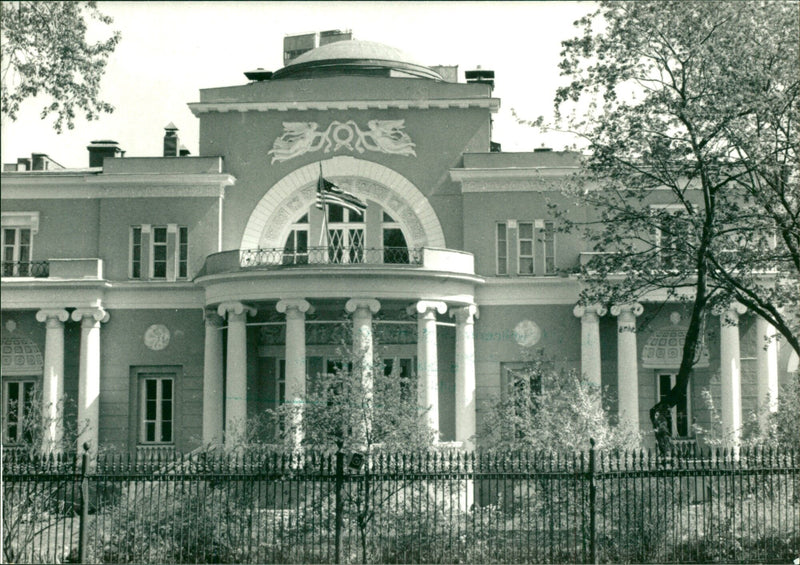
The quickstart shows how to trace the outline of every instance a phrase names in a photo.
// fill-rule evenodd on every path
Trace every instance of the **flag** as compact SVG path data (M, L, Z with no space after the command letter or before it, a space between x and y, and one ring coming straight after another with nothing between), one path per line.
M326 205L335 204L361 214L366 210L367 204L355 195L341 189L320 175L318 182L317 190L316 207L321 209Z

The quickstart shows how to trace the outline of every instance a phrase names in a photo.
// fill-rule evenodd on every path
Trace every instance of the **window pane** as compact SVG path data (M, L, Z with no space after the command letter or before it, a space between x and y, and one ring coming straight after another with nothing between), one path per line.
M166 246L162 245L155 245L154 248L154 261L165 261L166 259L167 251Z
M383 222L391 223L395 222L395 221L385 210L383 213Z
M533 260L530 258L520 258L520 274L533 274Z
M13 245L16 241L16 229L4 229L4 245Z
M154 263L153 269L153 273L154 278L166 278L166 263L164 262Z
M308 232L304 230L300 231L300 230L296 232L296 248L298 253L308 253Z
M161 435L160 442L172 442L172 422L163 422L161 429Z
M502 259L498 259L498 274L507 274L507 260L504 258L500 258Z
M168 379L164 379L161 381L162 385L162 399L168 400L172 398L172 381Z
M162 421L172 421L172 401L162 401Z
M533 253L533 241L520 241L520 255L527 256L531 256Z
M30 244L31 238L31 233L29 229L20 229L20 244L22 245L26 245Z
M146 403L145 420L152 421L156 420L157 416L157 400L147 400Z
M153 241L156 243L166 243L167 239L167 228L163 227L153 228Z
M145 442L155 442L156 433L155 435L156 426L155 422L146 422L145 427Z
M520 239L533 239L533 223L519 223L519 235Z
M352 223L359 223L364 221L362 213L351 210L348 210L349 216L348 222Z
M344 222L344 210L341 206L337 205L328 205L328 222Z
M308 223L308 213L306 213L299 219L294 223Z

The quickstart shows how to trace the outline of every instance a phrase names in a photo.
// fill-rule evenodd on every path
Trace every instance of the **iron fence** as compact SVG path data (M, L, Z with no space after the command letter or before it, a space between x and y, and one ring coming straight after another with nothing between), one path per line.
M408 454L382 453L363 458L352 454L313 452L295 455L273 453L158 455L149 458L105 455L94 462L73 456L44 459L9 453L3 463L3 549L6 562L203 563L361 563L452 563L737 562L741 563L788 562L800 555L800 458L797 451L760 450L691 451L664 458L647 452L609 453L594 450L577 454L436 452Z

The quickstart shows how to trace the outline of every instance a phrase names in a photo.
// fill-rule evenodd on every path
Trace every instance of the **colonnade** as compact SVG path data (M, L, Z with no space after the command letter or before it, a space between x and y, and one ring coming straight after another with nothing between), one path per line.
M241 426L246 418L247 392L246 387L247 377L246 316L255 314L255 309L238 302L226 302L218 305L216 312L206 313L203 425L203 443L234 445L244 432ZM456 373L455 400L456 440L468 448L473 448L476 429L476 390L474 356L474 321L478 313L474 305L450 307L450 315L455 318L456 348ZM408 307L408 312L416 315L418 327L417 358L418 401L421 409L426 410L426 422L435 438L439 439L439 407L437 335L437 314L448 312L448 304L438 301L418 301ZM305 395L307 378L305 316L314 311L313 305L306 299L279 300L275 307L278 312L285 315L286 331L285 356L286 360L285 389L285 402L301 403ZM372 298L350 298L345 305L345 311L351 315L353 328L352 341L354 350L367 360L358 367L367 395L372 389L373 318L382 308L379 300ZM227 351L224 411L226 417L223 423L223 360L222 325L227 324Z
M739 332L739 317L747 310L742 304L734 303L713 313L720 318L720 353L721 413L723 432L733 445L738 444L742 426L740 341ZM613 305L610 310L617 320L617 381L618 405L620 421L626 421L636 429L640 427L639 408L639 376L638 369L637 318L644 310L642 305L637 303ZM596 386L601 386L601 359L600 318L608 311L602 305L576 305L573 314L581 319L581 370L589 382ZM758 318L757 329L759 344L757 348L757 373L759 405L768 401L773 412L776 408L778 388L777 345L775 338L775 329L765 320Z

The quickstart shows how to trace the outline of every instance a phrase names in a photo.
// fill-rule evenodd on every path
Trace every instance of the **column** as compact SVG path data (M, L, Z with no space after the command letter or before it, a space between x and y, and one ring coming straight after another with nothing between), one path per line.
M477 306L472 305L452 309L450 313L456 320L456 360L455 405L455 425L456 441L462 442L463 448L471 450L475 449L476 421L476 389L474 343L474 321L478 314Z
M611 314L617 317L617 360L618 382L618 410L620 423L626 420L637 432L639 429L639 405L638 372L637 332L636 319L643 311L643 307L639 302L620 305L614 305L611 309Z
M101 307L75 309L72 313L72 320L81 322L80 356L79 364L78 423L78 447L79 451L83 449L84 444L88 444L90 453L93 457L97 453L99 434L99 409L101 353L100 346L100 324L109 321L109 314Z
M353 330L353 371L360 375L365 396L364 400L367 411L365 422L366 427L363 433L370 433L373 381L373 368L374 362L372 328L372 315L380 311L380 304L378 300L372 299L349 299L345 306L346 311L352 314Z
M599 389L601 385L601 354L600 341L599 318L606 314L606 308L598 304L588 305L576 305L573 310L573 314L581 319L581 371L591 385Z
M37 321L46 323L46 331L42 389L42 401L43 437L42 449L45 454L62 449L61 441L63 437L63 406L64 384L64 324L69 318L69 313L63 309L43 309L36 313Z
M766 432L768 421L768 415L777 411L778 407L778 352L777 333L775 327L759 316L756 321L757 339L757 379L759 418L759 422L762 432Z
M721 414L724 437L729 441L732 447L738 447L741 434L742 419L741 396L741 371L739 329L738 324L739 316L745 312L746 308L738 303L733 303L722 311L718 310L714 312L720 316L720 366L721 388Z
M244 435L247 415L247 353L246 330L246 316L255 314L256 310L239 302L225 302L218 306L217 313L221 316L227 315L227 349L226 372L225 415L225 435L224 442L226 447L234 447L244 439Z
M204 371L203 384L203 431L202 436L203 444L208 446L221 444L223 439L223 355L222 328L224 321L216 312L204 311L205 327Z
M306 378L307 374L306 365L305 320L306 312L313 312L313 308L309 302L303 299L295 299L291 300L280 300L276 305L277 311L286 315L285 374L285 402L294 407L294 418L293 425L296 432L294 439L295 447L299 447L302 442L302 405L306 397Z
M437 324L436 313L444 314L448 308L444 302L436 301L419 301L410 307L410 312L416 312L418 319L418 346L417 350L418 390L418 399L421 410L427 410L426 415L429 427L434 435L434 442L438 442L439 438L438 380Z

